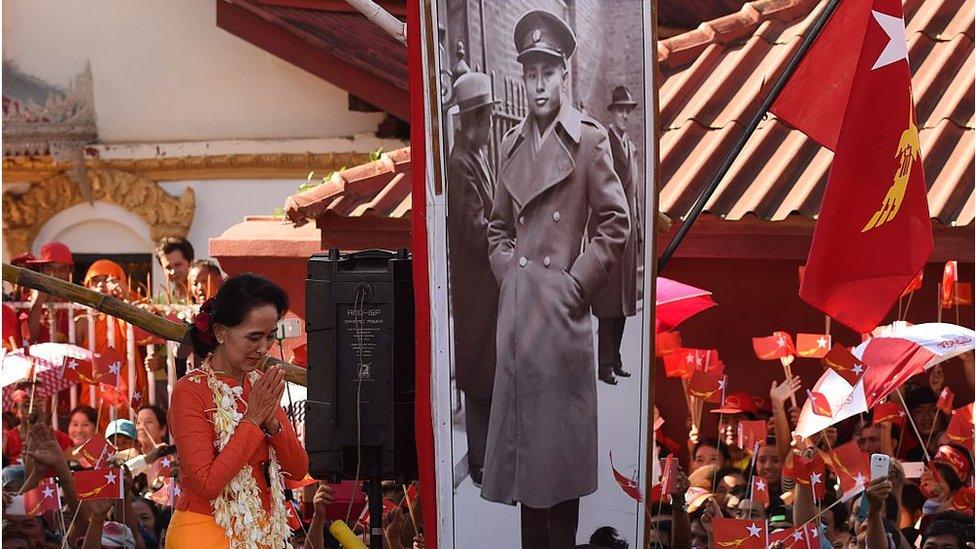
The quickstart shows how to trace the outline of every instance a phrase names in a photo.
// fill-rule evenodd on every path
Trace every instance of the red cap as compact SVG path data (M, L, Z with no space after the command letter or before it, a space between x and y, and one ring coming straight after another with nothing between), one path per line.
M726 397L722 407L711 411L714 413L731 414L746 413L755 413L757 409L752 397L746 393L732 393Z
M947 445L941 445L933 458L933 463L942 463L949 466L959 480L966 482L970 475L970 468L968 460L958 448Z
M11 261L11 265L17 266L21 266L27 264L36 259L34 255L29 252L25 252L14 257Z
M761 396L751 395L751 398L757 410L765 412L770 413L772 412L769 400L766 398Z
M40 254L39 258L28 261L29 264L40 264L59 263L73 265L73 258L71 250L65 244L58 242L50 242L41 246Z

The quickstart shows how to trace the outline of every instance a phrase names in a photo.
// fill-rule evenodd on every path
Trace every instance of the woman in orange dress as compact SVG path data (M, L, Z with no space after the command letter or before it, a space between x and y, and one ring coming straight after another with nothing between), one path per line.
M116 417L128 417L129 409L128 388L133 381L129 379L127 355L127 323L119 319L111 318L104 313L94 312L94 348L96 353L102 354L111 346L122 361L120 376L122 381L116 390L119 394L107 399L102 386L96 390L96 401L92 403L89 385L84 384L80 386L79 402L90 405L99 410L100 420L98 430L103 432L111 417L111 410L114 406ZM101 259L94 262L87 271L83 283L86 288L127 301L132 297L126 281L126 275L123 268L112 260ZM135 390L143 395L147 394L147 376L139 348L135 346ZM76 332L78 336L78 346L89 349L88 316L83 314L76 319ZM114 405L106 400L115 400Z
M284 500L284 478L303 479L308 471L308 457L279 403L285 386L283 370L274 365L262 374L259 369L275 340L278 322L288 307L286 292L272 282L251 273L228 278L214 297L203 304L190 329L196 355L203 360L201 366L177 381L173 390L168 422L180 459L181 491L166 535L168 549L212 547L285 547L290 534Z

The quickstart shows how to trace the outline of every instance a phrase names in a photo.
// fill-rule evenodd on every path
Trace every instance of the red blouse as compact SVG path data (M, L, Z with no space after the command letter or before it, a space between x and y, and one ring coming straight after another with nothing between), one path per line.
M168 423L179 455L181 484L181 493L176 503L176 509L213 515L212 502L246 463L252 466L254 478L260 491L265 510L270 510L270 488L265 477L270 447L275 449L278 461L286 478L303 479L308 472L308 457L282 408L278 407L276 413L281 429L276 435L268 436L254 423L241 420L225 449L218 452L215 446L217 439L213 423L214 398L202 371L189 373L175 383L168 414ZM245 379L242 397L238 402L238 410L244 413L251 386L250 380ZM219 378L233 388L239 385L234 379L218 374Z

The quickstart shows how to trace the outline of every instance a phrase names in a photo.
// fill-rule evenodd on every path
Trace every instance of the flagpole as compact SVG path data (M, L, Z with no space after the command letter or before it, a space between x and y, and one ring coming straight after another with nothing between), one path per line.
M911 415L910 410L900 392L896 389L894 392L898 397L904 408L909 422L919 441L922 446L923 453L926 462L930 462L931 458L928 452L928 448L923 441L919 431Z
M804 38L799 47L749 123L744 129L712 179L696 200L693 206L685 216L685 220L658 260L658 274L662 271L697 219L753 133L781 92L837 7L841 0L830 0Z

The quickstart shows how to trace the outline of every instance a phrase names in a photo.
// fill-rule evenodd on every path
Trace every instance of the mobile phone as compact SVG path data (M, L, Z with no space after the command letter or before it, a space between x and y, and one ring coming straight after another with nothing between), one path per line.
M871 480L873 480L887 476L889 471L890 459L888 455L875 453L871 455L870 466Z
M907 479L912 479L921 478L924 471L925 467L923 462L904 462L901 464Z
M26 512L24 500L24 495L18 495L13 497L9 505L5 508L5 513L9 515L26 515Z

